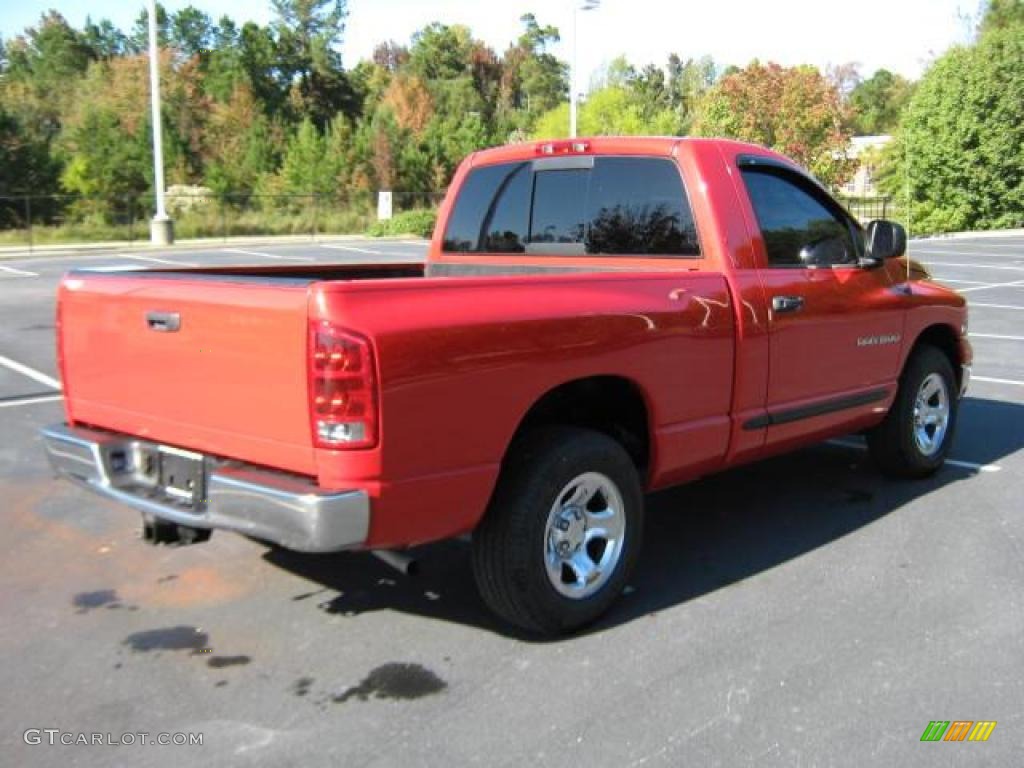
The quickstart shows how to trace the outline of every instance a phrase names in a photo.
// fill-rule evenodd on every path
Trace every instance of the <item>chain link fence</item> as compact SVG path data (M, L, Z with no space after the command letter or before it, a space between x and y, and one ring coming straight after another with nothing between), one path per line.
M335 195L305 194L270 195L189 193L165 195L167 213L174 221L176 239L215 238L225 240L232 237L289 235L316 237L320 235L364 232L376 218L376 206L369 193L360 201L339 200ZM0 200L0 246L27 247L65 243L131 243L148 240L150 221L155 212L154 195L127 195L104 199L73 195L1 195ZM395 213L424 206L417 196L394 191L393 208Z
M906 226L903 206L899 205L893 198L881 196L869 197L850 197L839 195L838 199L855 218L865 225L871 220L880 219L886 219L898 222Z

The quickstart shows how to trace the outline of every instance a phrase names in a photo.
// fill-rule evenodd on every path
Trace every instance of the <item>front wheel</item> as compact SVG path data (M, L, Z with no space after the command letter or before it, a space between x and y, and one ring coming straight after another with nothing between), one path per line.
M944 353L932 346L923 346L913 352L902 374L896 398L884 421L867 434L869 450L883 472L892 476L917 478L929 476L939 469L945 461L951 444L958 413L956 381L951 363Z
M570 631L591 622L605 612L624 587L640 548L643 520L643 497L636 469L623 446L606 435L589 430L559 427L539 430L517 443L503 472L489 510L473 536L473 570L481 595L490 608L505 620L530 632L549 635Z

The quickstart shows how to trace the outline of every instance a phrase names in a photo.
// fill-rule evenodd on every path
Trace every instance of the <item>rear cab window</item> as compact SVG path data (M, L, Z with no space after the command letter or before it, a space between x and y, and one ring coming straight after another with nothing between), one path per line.
M514 254L561 256L631 256L697 258L702 257L694 219L679 169L671 158L638 156L570 156L476 167L467 174L447 224L442 246L447 253Z

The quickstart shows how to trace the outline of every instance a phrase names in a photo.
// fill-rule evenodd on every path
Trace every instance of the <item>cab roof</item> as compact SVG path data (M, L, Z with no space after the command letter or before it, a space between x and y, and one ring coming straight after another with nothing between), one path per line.
M477 151L470 156L470 166L529 160L547 156L584 155L639 155L670 156L681 144L711 144L730 147L735 151L747 151L757 154L776 154L759 145L727 139L660 136L594 136L571 139L555 139L533 140Z

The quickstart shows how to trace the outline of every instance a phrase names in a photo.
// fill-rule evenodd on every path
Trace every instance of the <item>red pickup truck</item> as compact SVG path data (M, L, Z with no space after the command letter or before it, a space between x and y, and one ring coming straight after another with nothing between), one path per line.
M194 541L221 527L300 551L395 549L472 532L472 565L483 599L503 618L530 631L554 634L597 619L622 590L641 547L644 493L844 433L863 431L882 471L912 477L934 472L947 455L971 364L965 300L905 257L906 235L898 225L880 220L863 229L808 173L772 151L733 141L665 138L595 138L520 144L474 153L462 163L444 200L426 264L233 267L68 273L59 288L58 333L67 422L43 431L55 470L143 512L150 534Z

